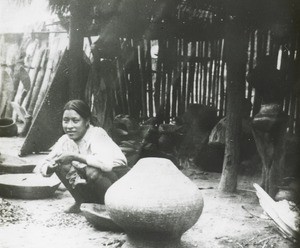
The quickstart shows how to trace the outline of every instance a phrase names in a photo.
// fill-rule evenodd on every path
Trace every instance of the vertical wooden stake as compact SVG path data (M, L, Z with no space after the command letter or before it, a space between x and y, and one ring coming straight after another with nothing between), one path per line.
M70 78L69 85L69 93L71 99L83 99L84 95L83 82L82 83L83 78L82 77L83 65L82 61L83 55L83 41L84 37L83 30L83 24L82 19L83 21L82 10L82 2L79 0L70 0L70 10L71 14L69 36L69 80Z
M237 185L237 174L240 157L240 140L242 117L242 104L245 92L245 77L247 53L247 44L243 27L238 24L238 21L233 20L229 20L227 26L225 41L225 52L227 64L227 73L228 77L227 84L227 103L226 126L225 155L223 165L223 169L220 183L219 184L219 190L223 192L235 192Z

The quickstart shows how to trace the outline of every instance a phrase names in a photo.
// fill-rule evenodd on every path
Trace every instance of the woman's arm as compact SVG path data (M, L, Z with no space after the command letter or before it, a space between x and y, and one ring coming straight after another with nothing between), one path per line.
M51 151L42 162L38 164L34 170L34 172L39 173L46 177L46 176L50 176L54 173L54 169L58 164L56 163L56 159L62 152L62 148L64 140L64 137L61 137L56 143Z
M55 162L59 164L68 164L74 161L78 161L78 162L87 164L86 157L86 155L78 154L80 153L70 152L63 152L63 153L56 158L55 157Z
M113 141L108 135L105 131L99 128L95 128L89 136L87 151L81 153L69 152L64 152L54 160L59 164L65 164L73 162L71 161L76 161L83 164L87 164L89 166L97 168L105 172L110 172L115 166L119 166L126 165L127 162L125 157L121 150Z
M86 157L86 161L88 165L97 168L101 169L103 171L108 172L112 171L113 168L117 166L122 166L127 164L126 158L119 147L114 142L103 129L99 128L95 128L93 134L91 137L89 149L89 153Z
M64 153L57 157L55 161L58 164L67 164L76 161L83 164L86 164L93 167L101 169L103 171L108 172L112 170L113 166L112 160L110 161L103 156L99 154L95 154L87 155L69 152L68 153Z

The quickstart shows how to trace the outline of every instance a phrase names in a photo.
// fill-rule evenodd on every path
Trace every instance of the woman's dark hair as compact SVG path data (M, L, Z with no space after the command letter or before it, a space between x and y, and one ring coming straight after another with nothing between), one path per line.
M84 101L80 100L70 100L70 101L66 103L63 110L73 110L77 112L82 118L87 119L91 119L91 113L90 108Z

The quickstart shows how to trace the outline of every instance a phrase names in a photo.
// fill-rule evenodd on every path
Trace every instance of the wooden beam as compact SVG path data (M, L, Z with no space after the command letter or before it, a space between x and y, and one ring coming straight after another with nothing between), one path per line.
M83 24L82 22L83 18L81 14L81 4L80 0L71 0L70 3L70 8L71 16L70 20L69 39L69 79L70 77L69 87L70 99L83 99L84 93L82 72L83 70L82 57L83 59L83 45L84 35Z
M221 179L219 186L219 190L223 192L235 192L237 185L237 173L240 160L240 151L241 143L240 138L241 134L242 114L242 104L245 92L245 78L247 55L247 41L244 29L237 20L229 19L226 27L225 46L225 53L227 65L227 74L228 78L227 85L227 104L226 125L225 154Z

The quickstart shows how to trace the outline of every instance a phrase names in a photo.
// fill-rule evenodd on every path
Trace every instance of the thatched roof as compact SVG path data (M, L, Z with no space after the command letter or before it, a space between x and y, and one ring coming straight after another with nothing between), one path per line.
M193 33L198 30L209 28L209 33L216 29L217 34L222 28L227 19L236 19L242 25L249 29L254 28L273 25L283 25L289 28L300 24L300 1L296 0L121 0L86 0L84 1L79 1L81 11L84 18L90 19L90 23L94 23L92 28L94 31L102 28L107 25L116 32L135 33L140 33L144 34L145 30L151 33L155 32L166 33ZM69 10L71 0L48 0L52 10L58 12L65 12Z
M161 8L161 14L167 14L176 11L179 5L185 5L196 13L200 10L211 11L216 14L225 13L229 15L244 17L248 18L252 15L251 19L257 18L261 20L263 19L272 21L280 19L288 19L295 18L297 13L300 14L300 4L298 0L121 0L86 0L84 1L78 1L81 6L86 6L91 9L95 7L103 14L109 14L128 10L137 11L136 14L143 14L145 18L147 18L152 15L158 14L157 7ZM71 0L49 0L49 4L53 10L68 10Z
M264 27L277 29L281 32L288 32L289 29L298 30L300 25L300 1L296 0L120 0L48 0L51 9L62 17L67 18L69 13L71 2L78 9L84 21L89 34L102 33L109 29L116 34L125 35L148 36L146 35L175 36L192 36L196 33L203 36L209 36L222 35L225 23L229 20L235 20L246 29L254 29Z

